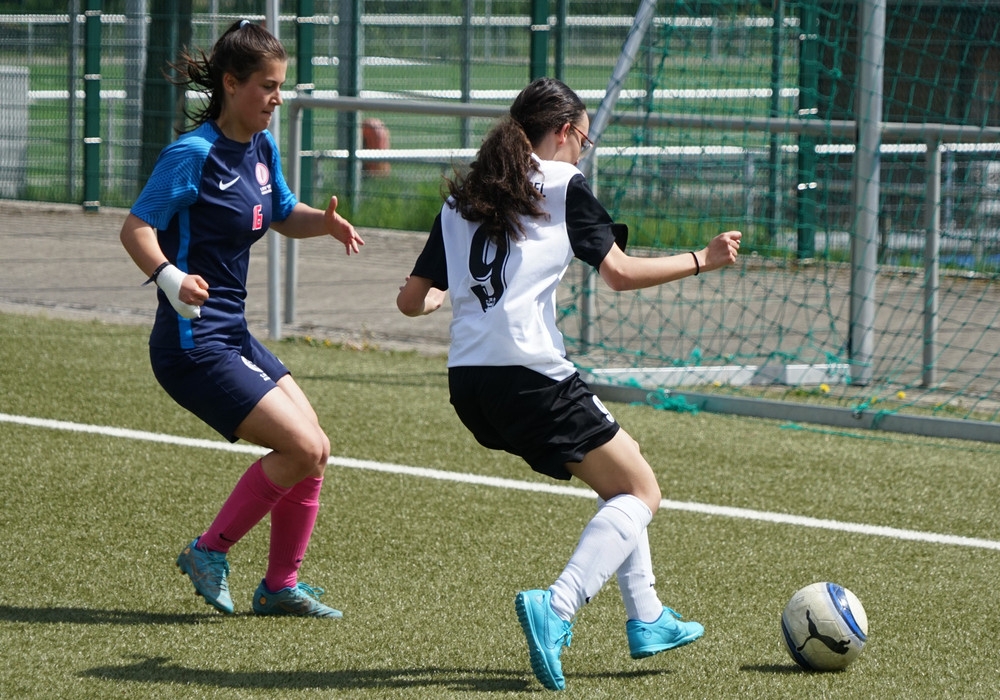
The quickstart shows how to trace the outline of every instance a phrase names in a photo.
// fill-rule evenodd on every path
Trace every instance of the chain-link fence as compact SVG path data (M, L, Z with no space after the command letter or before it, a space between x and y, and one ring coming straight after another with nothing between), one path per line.
M135 198L160 148L177 134L180 96L162 75L182 47L209 50L217 37L236 18L264 22L265 3L122 0L104 3L73 1L68 12L51 12L52 2L21 2L22 12L0 14L0 74L10 106L2 123L1 196L49 201L84 202L87 172L99 178L96 198L101 205L126 206ZM282 4L277 32L291 55L286 89L290 95L297 89L320 95L372 95L505 103L531 78L532 2L508 0L476 0L445 2L316 0ZM630 4L583 0L551 3L546 45L548 58L540 72L556 74L591 96L587 102L596 105L632 20ZM423 227L428 206L414 208L412 199L426 203L437 199L437 177L452 164L430 154L426 162L365 169L372 185L350 193L385 212L375 224ZM360 116L315 114L306 133L313 156L302 197L319 200L348 186L349 172L338 153L363 141ZM406 148L441 149L476 146L489 121L376 116L384 127L377 143ZM87 114L88 89L99 90L99 112ZM87 28L96 18L100 29L94 46ZM89 146L99 163L85 163ZM379 196L392 193L393 202L378 203ZM365 202L348 202L356 212ZM393 221L393 211L410 213Z

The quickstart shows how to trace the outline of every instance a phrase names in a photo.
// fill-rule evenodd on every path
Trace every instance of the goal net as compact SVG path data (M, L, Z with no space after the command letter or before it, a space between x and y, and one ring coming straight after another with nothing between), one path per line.
M744 235L739 262L730 268L637 293L611 293L580 265L561 304L563 329L574 360L592 383L667 408L710 406L759 415L869 427L888 425L927 434L1000 441L1000 92L1000 4L981 0L697 1L659 3L625 74L614 77L617 104L600 138L590 179L615 218L630 225L630 253L641 255L698 249L721 230L740 229Z

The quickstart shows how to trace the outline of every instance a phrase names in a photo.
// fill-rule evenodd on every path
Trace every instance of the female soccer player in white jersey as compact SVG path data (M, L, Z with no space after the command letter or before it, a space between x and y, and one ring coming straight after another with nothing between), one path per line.
M618 291L651 287L734 263L742 235L734 230L718 235L702 250L656 258L635 258L624 253L628 228L613 222L575 165L590 145L588 113L579 97L560 81L544 78L532 82L515 100L508 115L487 135L467 175L449 183L450 194L433 226L427 242L396 300L405 315L416 316L439 309L447 289L454 309L448 361L450 396L458 416L482 445L519 455L536 471L557 479L580 478L598 494L599 510L586 527L564 571L548 589L519 592L514 604L527 641L532 669L543 686L556 691L566 687L560 660L563 645L568 647L575 614L616 572L627 615L626 630L631 657L642 658L695 641L704 629L662 605L656 593L646 528L662 499L657 480L637 445L584 383L567 357L555 320L556 289L574 256L595 268L610 287Z
M271 515L270 549L266 572L253 597L254 613L339 618L341 613L319 601L322 590L299 582L297 574L314 527L330 444L310 403L283 364L249 333L244 312L250 248L270 227L293 239L330 235L345 246L348 256L365 244L352 225L338 214L336 196L324 212L297 201L283 178L277 146L267 129L275 108L282 103L280 90L286 79L287 54L279 41L263 27L244 21L234 23L217 41L210 55L185 55L176 67L179 85L201 89L208 99L202 110L189 114L196 126L162 151L150 177L122 227L120 240L136 264L158 287L158 308L149 343L153 373L169 395L231 441L242 439L271 450L245 472L207 530L183 549L176 562L206 602L227 615L234 610L227 579L229 567L225 553L262 519Z

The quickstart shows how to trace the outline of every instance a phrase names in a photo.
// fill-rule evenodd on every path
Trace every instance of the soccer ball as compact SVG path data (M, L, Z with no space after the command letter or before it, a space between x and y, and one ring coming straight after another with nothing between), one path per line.
M831 671L844 669L858 657L867 639L868 629L867 615L858 598L849 590L835 583L827 582L817 582L802 588L794 593L783 611L781 622L783 637L788 652L794 661L802 668L813 671Z

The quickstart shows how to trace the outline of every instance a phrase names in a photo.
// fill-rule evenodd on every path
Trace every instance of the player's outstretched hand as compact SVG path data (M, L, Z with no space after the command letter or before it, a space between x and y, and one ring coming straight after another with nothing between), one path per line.
M338 199L334 194L331 198L325 213L325 226L328 233L336 239L345 245L347 255L359 252L360 246L364 246L364 242L351 223L340 215L336 210L338 205Z
M718 235L710 241L709 245L705 249L703 270L714 270L735 263L738 255L742 233L738 231L728 231Z

